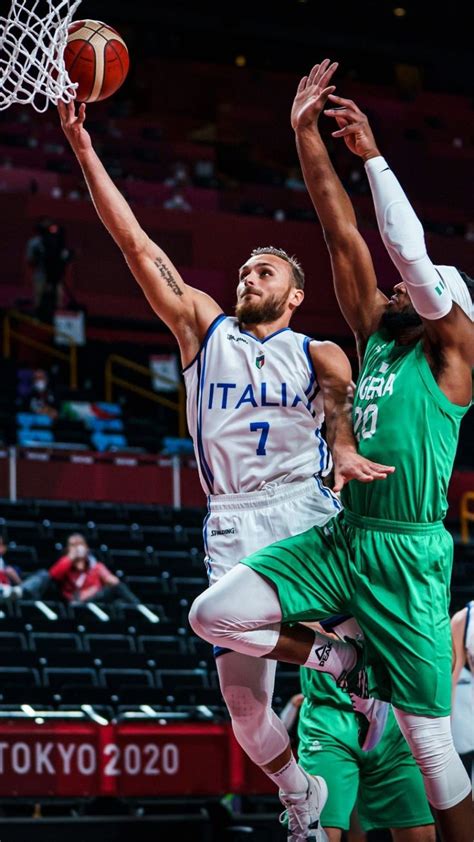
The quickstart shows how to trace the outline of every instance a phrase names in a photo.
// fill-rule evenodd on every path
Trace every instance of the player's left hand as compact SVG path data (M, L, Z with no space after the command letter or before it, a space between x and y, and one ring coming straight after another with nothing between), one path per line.
M361 110L354 101L340 97L331 92L327 95L331 106L324 110L324 114L335 118L339 129L331 133L334 138L343 138L347 146L352 153L359 156L365 161L372 157L380 155L374 136L367 117Z
M367 483L377 480L385 479L395 471L395 467L373 462L359 454L351 448L347 448L334 455L334 485L332 490L337 494L350 481L354 479L362 482Z
M328 84L337 68L339 63L330 63L330 59L324 59L322 63L314 66L309 75L302 78L299 84L292 108L291 115L291 125L295 131L313 127L325 105L330 94L335 90L335 86Z

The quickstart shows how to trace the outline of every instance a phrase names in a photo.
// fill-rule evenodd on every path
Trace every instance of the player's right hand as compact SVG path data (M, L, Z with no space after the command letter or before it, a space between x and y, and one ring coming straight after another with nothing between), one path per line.
M291 125L295 132L307 128L313 128L331 93L335 90L335 85L327 85L337 68L337 63L330 63L330 59L325 59L322 63L314 66L309 75L302 78L299 84L292 108L291 115Z
M395 471L395 467L374 462L370 460L358 453L351 447L342 448L333 454L334 460L334 481L333 492L338 494L349 481L354 480L365 483L386 479L391 474Z
M57 105L62 128L75 153L78 154L92 148L92 144L90 136L84 127L84 123L86 114L86 106L84 102L80 104L77 115L74 100L66 103L59 100Z

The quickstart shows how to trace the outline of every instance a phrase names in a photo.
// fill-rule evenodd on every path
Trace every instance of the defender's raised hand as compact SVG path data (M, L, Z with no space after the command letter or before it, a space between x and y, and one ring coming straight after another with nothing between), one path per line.
M359 156L365 161L372 157L380 155L367 117L352 100L340 97L331 92L327 98L338 106L324 109L325 114L336 119L339 129L331 133L334 138L342 137L350 150L354 154Z
M309 75L302 78L299 84L291 112L291 124L294 131L313 127L325 105L330 94L335 90L335 86L328 84L337 68L339 63L331 63L329 59L325 59L322 63L314 66Z
M91 137L84 127L84 123L86 114L86 107L84 103L80 104L77 115L74 101L67 103L58 100L58 110L61 122L61 126L65 134L75 153L79 154L86 151L92 147Z

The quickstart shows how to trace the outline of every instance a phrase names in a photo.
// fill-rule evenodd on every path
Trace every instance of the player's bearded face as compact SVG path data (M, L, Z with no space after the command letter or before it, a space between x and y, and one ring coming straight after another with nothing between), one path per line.
M289 293L289 288L283 294L269 293L265 293L259 290L253 289L251 290L246 290L237 303L235 309L236 316L240 324L256 324L269 323L277 320L282 316L285 311Z
M414 308L404 286L400 284L396 286L390 302L382 316L382 325L388 332L392 339L396 339L403 332L411 328L422 326L422 320Z
M416 327L422 325L422 320L412 306L403 311L387 310L383 313L382 320L382 324L393 338L395 338L402 332L412 327Z

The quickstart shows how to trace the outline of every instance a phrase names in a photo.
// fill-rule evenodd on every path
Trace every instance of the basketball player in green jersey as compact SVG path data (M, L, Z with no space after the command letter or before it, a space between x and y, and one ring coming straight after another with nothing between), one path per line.
M301 81L292 109L292 124L306 184L319 217L331 257L334 283L340 307L356 338L361 368L353 403L353 421L361 455L396 466L395 472L376 488L353 481L341 492L345 509L329 523L273 545L245 559L216 584L193 603L189 619L195 632L209 641L246 654L296 663L331 674L339 685L351 686L361 661L355 642L337 642L300 624L343 613L355 616L364 632L368 662L382 663L373 689L392 702L396 719L422 772L425 788L444 842L472 842L471 784L453 745L450 723L451 640L448 610L453 541L442 522L447 509L446 494L456 450L460 423L472 400L471 370L474 365L474 331L469 281L453 267L433 266L426 252L423 230L394 174L379 153L365 118L354 104L339 100L339 131L353 151L364 157L382 237L402 277L389 300L378 288L372 260L357 226L353 207L332 166L318 130L318 118L335 86L328 85L337 66L326 60ZM311 839L311 830L291 830L290 840Z
M347 694L335 686L332 678L313 670L302 668L301 685L305 697L300 709L298 728L298 761L307 774L323 776L328 787L328 799L321 813L321 821L330 842L341 842L343 831L349 831L352 808L356 805L360 825L363 831L390 828L394 842L436 842L432 815L428 805L420 772L401 733L392 711L390 711L384 733L378 745L367 753L359 747L351 702Z
M315 670L302 667L300 671L301 688L304 697L299 711L298 726L298 761L306 772L313 776L323 776L328 787L328 798L321 813L321 821L329 842L341 842L343 833L353 826L351 815L355 804L361 831L357 838L372 830L390 828L393 842L435 842L436 834L421 775L391 710L380 742L371 751L363 751L359 745L357 728L349 695L335 685L333 678ZM339 625L338 634L343 634L350 621Z

